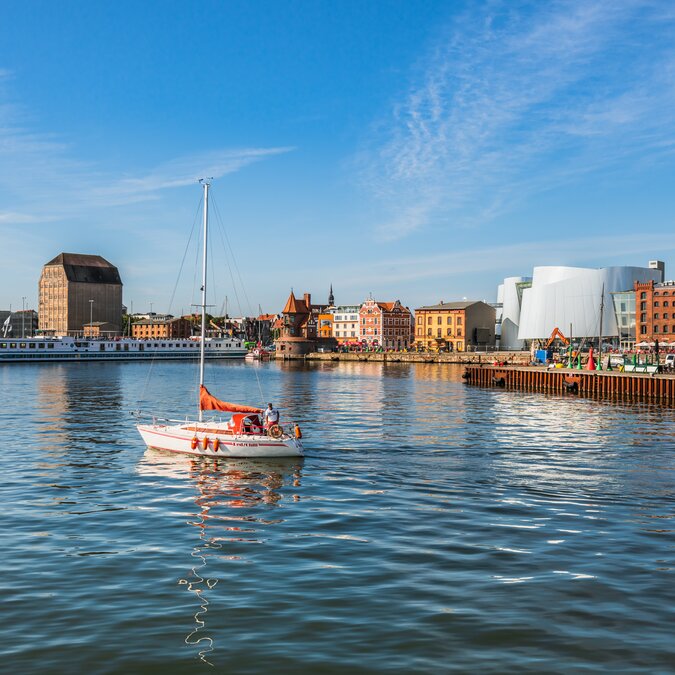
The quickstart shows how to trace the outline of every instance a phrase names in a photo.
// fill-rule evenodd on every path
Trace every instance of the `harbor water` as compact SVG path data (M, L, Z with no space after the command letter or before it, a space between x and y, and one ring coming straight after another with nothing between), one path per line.
M3 574L0 655L7 671L25 673L336 673L673 672L675 453L675 411L669 407L464 386L458 366L431 364L335 363L246 363L222 361L207 364L207 387L220 398L254 404L270 401L302 426L307 455L303 460L203 460L146 450L136 430L132 409L182 417L196 413L196 367L182 362L25 364L0 365Z

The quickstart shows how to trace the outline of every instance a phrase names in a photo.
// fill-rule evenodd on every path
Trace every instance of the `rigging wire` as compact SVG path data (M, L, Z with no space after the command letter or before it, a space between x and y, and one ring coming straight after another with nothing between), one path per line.
M248 309L248 315L253 316L252 307L245 288L227 232L215 198L212 202L216 222L225 254L225 257L230 274L233 289L239 310L240 316L245 316L242 308L232 270L234 266ZM254 372L260 396L261 404L263 408L265 404L265 397L261 382L256 368ZM233 265L230 265L229 259L227 254L228 248Z
M203 196L199 201L195 214L191 230L183 254L179 269L168 306L168 313L170 314L172 309L186 258L198 221L203 200ZM141 400L144 400L152 371L157 357L155 353L153 352L142 392Z

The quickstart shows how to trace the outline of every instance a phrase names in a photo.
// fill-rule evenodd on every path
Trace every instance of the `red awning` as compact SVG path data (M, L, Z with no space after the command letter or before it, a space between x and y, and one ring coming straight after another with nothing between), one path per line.
M201 410L215 410L224 412L243 413L262 413L261 409L256 407L241 405L222 401L211 395L203 384L200 388L200 406Z

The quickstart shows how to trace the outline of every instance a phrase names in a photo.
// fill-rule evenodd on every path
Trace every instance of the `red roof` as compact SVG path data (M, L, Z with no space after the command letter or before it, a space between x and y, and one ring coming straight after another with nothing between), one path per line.
M292 291L282 311L283 314L308 314L310 313L303 300L298 300L294 295Z

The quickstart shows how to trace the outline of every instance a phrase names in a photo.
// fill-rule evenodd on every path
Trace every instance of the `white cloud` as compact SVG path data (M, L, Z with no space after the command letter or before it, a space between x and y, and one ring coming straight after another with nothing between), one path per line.
M481 224L534 193L632 157L661 159L672 152L675 129L672 113L675 102L675 16L651 2L597 0L593 2L534 3L526 8L509 2L492 2L458 17L420 63L405 94L393 106L388 119L378 121L372 141L359 156L364 186L381 200L391 215L377 230L378 235L397 239L428 225L440 215L461 227Z

